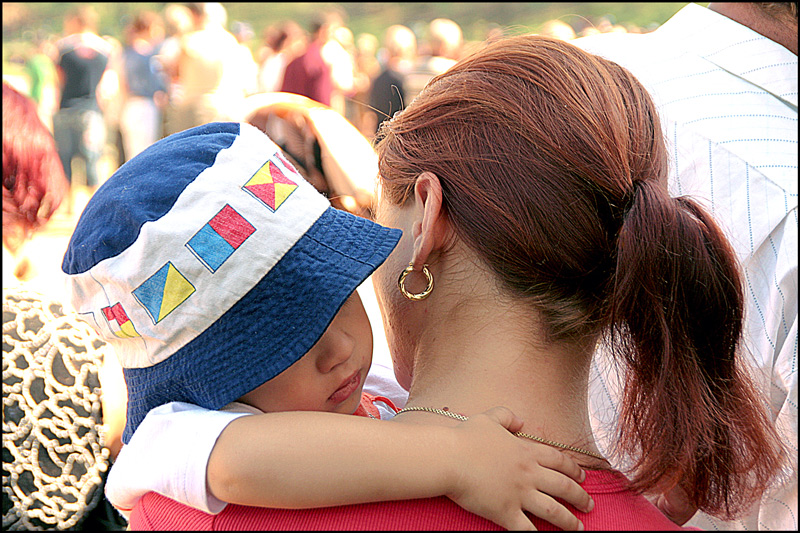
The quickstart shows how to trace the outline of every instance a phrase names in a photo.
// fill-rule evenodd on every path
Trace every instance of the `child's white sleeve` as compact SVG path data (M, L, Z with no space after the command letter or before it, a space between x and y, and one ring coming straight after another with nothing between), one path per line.
M140 497L148 492L153 491L194 508L213 514L221 512L227 504L211 495L207 487L206 472L211 451L223 429L234 419L252 413L209 410L195 405L181 402L172 402L152 410L138 427L129 443L123 447L109 473L105 488L106 498L127 518Z

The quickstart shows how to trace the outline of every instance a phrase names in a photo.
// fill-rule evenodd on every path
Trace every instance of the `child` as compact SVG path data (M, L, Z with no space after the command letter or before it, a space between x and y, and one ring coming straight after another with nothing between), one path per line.
M268 136L246 124L211 123L160 140L124 165L97 191L82 214L62 262L73 307L111 341L122 364L129 396L123 448L111 473L107 493L111 502L126 510L151 489L208 512L219 513L226 504L213 496L219 491L228 502L271 507L314 507L370 501L447 495L465 508L508 527L531 527L519 510L527 510L563 527L576 528L581 523L562 506L523 503L547 476L582 480L583 472L571 459L543 469L554 457L550 449L533 453L505 429L517 430L522 424L506 410L492 410L454 429L376 423L364 417L385 418L397 412L390 400L362 393L372 357L371 328L356 288L388 257L402 233L336 209L295 171ZM246 494L225 490L232 483L207 465L219 434L238 416L253 426L253 438L241 441L241 460L246 466L267 463L273 476L254 479ZM548 492L585 510L589 497L572 481ZM522 478L534 465L539 479ZM145 432L136 431L150 411ZM490 457L508 457L499 467ZM341 418L330 413L363 415Z

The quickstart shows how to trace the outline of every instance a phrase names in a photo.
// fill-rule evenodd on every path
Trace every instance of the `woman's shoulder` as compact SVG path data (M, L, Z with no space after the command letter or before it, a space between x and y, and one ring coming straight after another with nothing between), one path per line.
M658 530L662 531L673 530L691 530L695 528L682 528L671 521L652 504L646 497L630 488L630 482L621 472L614 470L586 470L587 477L582 486L592 497L596 503L593 511L589 513L583 513L573 510L577 517L584 523L586 530Z

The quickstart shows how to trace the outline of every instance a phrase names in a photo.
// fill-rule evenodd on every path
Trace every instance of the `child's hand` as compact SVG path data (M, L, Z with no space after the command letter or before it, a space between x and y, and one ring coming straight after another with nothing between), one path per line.
M593 501L578 483L585 479L585 473L570 457L550 447L524 441L511 433L521 429L522 423L508 408L495 407L456 426L456 449L461 451L455 456L457 477L454 482L454 490L446 495L463 508L488 519L509 530L536 530L531 521L522 511L526 511L564 530L583 530L583 524L563 505L553 498L558 497L586 513L594 507Z

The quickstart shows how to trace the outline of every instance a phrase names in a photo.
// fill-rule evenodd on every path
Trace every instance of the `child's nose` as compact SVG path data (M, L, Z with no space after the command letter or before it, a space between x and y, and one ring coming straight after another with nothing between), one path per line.
M317 365L320 372L325 373L329 372L339 365L349 360L353 353L355 346L355 339L344 331L339 330L335 331L330 331L321 355L317 360Z

